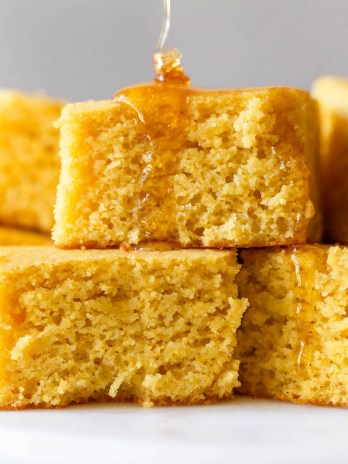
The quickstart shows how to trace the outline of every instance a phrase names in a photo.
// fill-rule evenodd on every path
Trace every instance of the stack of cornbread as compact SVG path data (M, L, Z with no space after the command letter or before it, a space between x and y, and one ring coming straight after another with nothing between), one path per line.
M202 91L174 85L153 84L126 89L109 101L66 104L59 119L61 170L55 210L54 246L0 247L0 408L53 407L88 401L138 401L144 405L205 403L232 397L235 389L256 396L267 396L294 401L345 405L348 401L345 333L348 283L343 271L347 267L348 250L343 247L306 244L321 241L322 231L320 196L321 175L319 152L319 121L317 104L306 91L289 88L265 88L223 91ZM39 150L34 174L29 174L30 159L34 159L34 151L16 146L0 145L0 154L9 166L18 153L28 164L19 180L0 180L6 196L23 181L35 186L26 206L10 198L3 214L3 223L46 230L50 227L51 193L57 181L57 163L52 169L53 139L48 115L39 112L47 125L36 144ZM329 141L334 138L334 125L322 133L322 157L326 162L337 154ZM38 129L23 126L17 126L18 139L28 143ZM323 127L327 109L322 102L320 113ZM322 101L320 80L315 95ZM333 218L330 230L340 233ZM337 110L333 103L329 110L334 114ZM324 212L332 209L326 202Z

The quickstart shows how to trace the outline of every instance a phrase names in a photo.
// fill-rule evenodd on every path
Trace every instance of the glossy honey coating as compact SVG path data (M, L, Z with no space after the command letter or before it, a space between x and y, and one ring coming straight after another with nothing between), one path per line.
M239 291L241 296L248 298L250 306L245 315L238 336L238 348L241 361L240 374L241 392L258 397L268 397L295 402L306 403L348 406L348 362L346 333L348 302L347 293L348 251L346 247L318 245L303 245L294 247L245 250L241 252L242 270L238 278Z

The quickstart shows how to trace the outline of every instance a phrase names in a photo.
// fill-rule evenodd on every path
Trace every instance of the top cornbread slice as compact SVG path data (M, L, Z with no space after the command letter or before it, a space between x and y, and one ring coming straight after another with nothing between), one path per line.
M60 115L63 103L38 95L30 95L8 90L0 90L0 223L50 232L53 224L53 210L60 168L60 162L58 152L58 140L59 134L53 123Z
M348 240L348 184L347 180L348 174L348 78L324 76L319 78L314 82L312 90L313 96L318 99L320 109L321 129L321 173L323 185L323 204L325 215L325 231L327 240L347 244Z
M319 239L321 233L320 214L308 229L315 208L319 210L316 159L318 148L317 108L307 92L289 88L268 88L222 91L190 91L178 96L163 94L150 86L143 93L130 89L123 100L78 103L66 106L60 119L62 168L55 212L54 242L61 247L112 247L124 242L132 244L152 240L176 242L185 247L243 247L298 243Z

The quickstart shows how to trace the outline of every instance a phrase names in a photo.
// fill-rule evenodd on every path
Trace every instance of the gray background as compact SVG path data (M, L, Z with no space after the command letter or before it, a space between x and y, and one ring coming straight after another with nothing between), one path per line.
M152 56L158 36L162 19L162 0L0 0L0 86L30 90L41 90L53 95L73 100L109 98L118 88L152 78ZM319 74L328 73L348 75L348 0L172 0L172 26L167 44L181 49L184 54L184 67L197 86L217 87L255 86L278 84L309 88L312 80Z

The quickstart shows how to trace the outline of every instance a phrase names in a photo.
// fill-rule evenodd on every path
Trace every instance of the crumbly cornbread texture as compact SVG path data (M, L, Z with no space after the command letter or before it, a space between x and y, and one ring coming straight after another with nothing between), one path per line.
M49 232L53 225L53 211L60 168L60 161L58 151L58 142L59 134L53 123L60 115L62 103L39 95L29 95L7 90L0 90L0 222L4 224L31 228Z
M83 246L98 248L116 246L123 242L134 244L149 240L177 242L184 247L208 247L257 246L306 242L308 224L314 213L313 204L319 210L317 179L318 126L316 105L305 91L288 88L267 88L224 91L184 91L178 94L173 90L162 91L160 86L129 89L115 100L79 103L66 106L60 119L62 169L55 213L54 239L57 246L71 248ZM319 240L322 231L319 211L310 227L309 240Z
M239 362L233 355L236 344L236 332L247 303L237 298L236 275L239 269L234 251L202 250L155 251L77 250L65 251L49 247L1 247L0 252L0 402L1 408L52 407L96 400L135 400L145 405L208 402L231 396L234 388L239 385L238 372Z
M17 229L8 227L0 227L0 246L13 245L47 245L52 244L50 237L47 235L26 230Z
M323 188L323 203L325 214L325 226L326 238L330 241L348 244L348 128L348 78L343 78L324 76L314 82L312 90L313 96L319 100L321 127L321 165Z
M240 294L249 299L250 307L244 316L242 326L238 335L239 344L241 392L255 396L268 397L302 403L348 406L348 341L347 337L348 317L348 248L343 247L318 245L314 246L305 245L297 247L251 250L241 251L242 269L238 279Z

